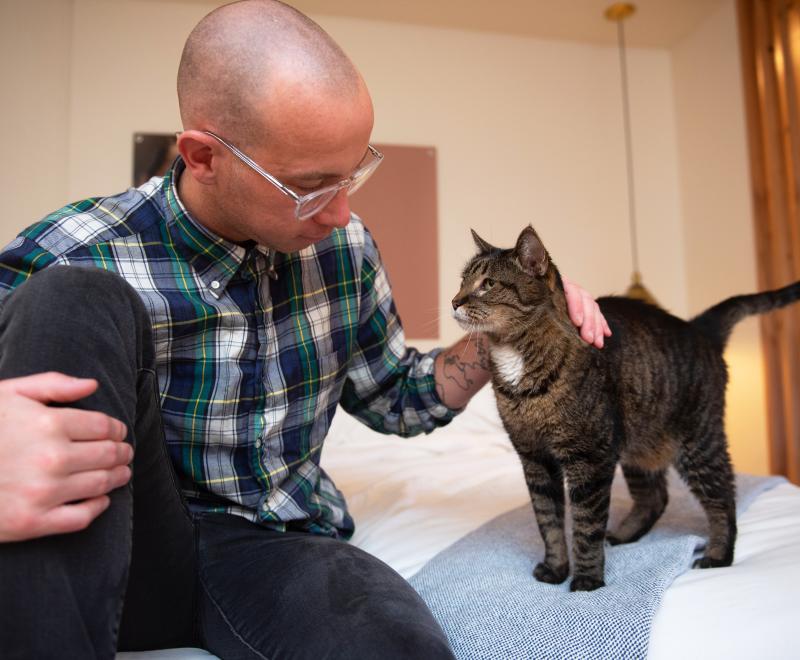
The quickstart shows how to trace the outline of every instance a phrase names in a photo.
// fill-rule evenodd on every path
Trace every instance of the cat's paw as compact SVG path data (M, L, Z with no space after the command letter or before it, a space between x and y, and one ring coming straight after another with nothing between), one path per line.
M559 584L565 581L569 573L569 565L553 567L541 561L535 568L532 575L539 581L552 584Z
M599 588L605 586L604 580L588 576L576 576L572 581L570 585L570 591L591 591Z
M726 567L732 565L732 557L720 559L710 558L712 557L704 556L694 561L692 568L702 568L700 569L709 568Z

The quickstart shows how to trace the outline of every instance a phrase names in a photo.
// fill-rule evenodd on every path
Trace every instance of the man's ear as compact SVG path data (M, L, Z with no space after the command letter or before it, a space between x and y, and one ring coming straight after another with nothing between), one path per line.
M540 277L544 276L548 269L550 261L547 252L538 236L532 226L528 225L521 233L518 238L514 251L514 255L521 268L527 273Z
M480 254L487 254L493 252L498 251L498 249L487 242L480 237L475 230L471 229L472 236L475 243L479 250Z
M193 178L200 183L208 185L216 181L216 167L218 163L218 154L223 147L211 136L197 130L189 130L179 133L177 140L178 150Z

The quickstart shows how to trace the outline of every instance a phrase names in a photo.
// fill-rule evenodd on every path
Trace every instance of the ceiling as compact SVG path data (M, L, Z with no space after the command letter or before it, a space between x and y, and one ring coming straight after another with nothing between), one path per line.
M605 0L401 0L286 0L290 4L309 14L349 17L449 28L496 32L521 36L614 45L617 39L617 30L604 16L604 11L613 2ZM626 43L631 46L670 48L688 34L720 5L731 0L636 0L636 13L625 22ZM181 0L207 4L210 0Z
M607 44L617 43L617 32L613 24L604 17L604 10L613 3L609 0L408 0L401 2L383 0L288 0L290 4L305 12L473 30L489 31L522 36ZM636 11L625 23L626 43L632 46L657 47L669 48L688 34L705 18L721 5L723 0L636 0Z

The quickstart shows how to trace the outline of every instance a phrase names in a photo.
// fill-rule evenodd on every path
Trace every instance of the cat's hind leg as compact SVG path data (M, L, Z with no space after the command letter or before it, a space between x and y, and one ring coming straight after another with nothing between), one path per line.
M705 510L709 524L709 540L703 557L695 561L693 567L698 568L725 567L732 564L737 531L735 495L735 481L727 449L726 440L721 419L714 424L710 424L711 429L705 433L705 437L685 446L675 463L677 469Z
M613 532L608 532L606 538L611 545L634 542L638 540L650 530L660 517L666 507L668 500L665 469L654 471L646 470L630 464L623 464L622 468L633 503L633 508L623 520L618 529Z
M545 558L534 568L533 575L539 581L554 584L562 583L569 575L569 561L564 526L564 514L565 502L563 473L560 466L553 456L545 452L538 451L527 453L519 452L526 481L539 528L545 547Z

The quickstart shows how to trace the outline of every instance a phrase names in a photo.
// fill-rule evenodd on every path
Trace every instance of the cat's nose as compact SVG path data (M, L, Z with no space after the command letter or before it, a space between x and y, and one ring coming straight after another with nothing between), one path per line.
M454 311L458 309L463 303L463 298L459 298L457 295L456 297L452 299L452 303L453 309Z

